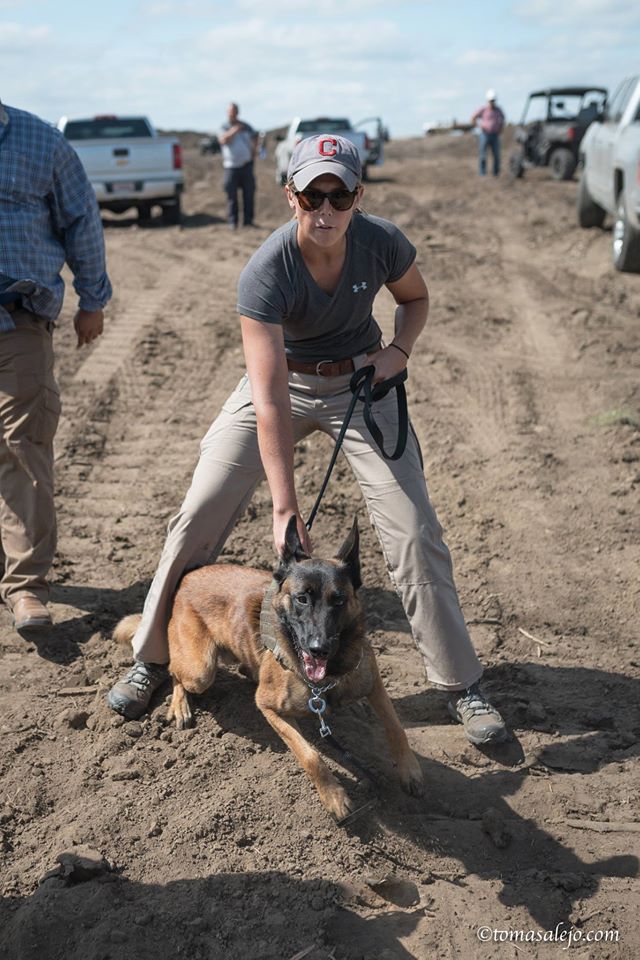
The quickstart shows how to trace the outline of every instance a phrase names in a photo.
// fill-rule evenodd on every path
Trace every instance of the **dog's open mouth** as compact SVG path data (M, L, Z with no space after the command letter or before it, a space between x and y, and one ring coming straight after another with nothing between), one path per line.
M326 674L327 666L327 659L317 658L308 653L302 653L302 659L304 668L307 678L313 682L318 682L323 680Z

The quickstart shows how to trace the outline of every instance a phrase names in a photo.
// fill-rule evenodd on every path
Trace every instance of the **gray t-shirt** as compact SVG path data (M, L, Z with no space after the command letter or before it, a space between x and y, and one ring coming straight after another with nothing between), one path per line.
M243 127L228 143L221 146L222 161L224 168L240 168L250 162L253 158L253 142L257 134L250 125L240 121ZM233 126L229 121L221 127L221 133L225 133Z
M297 221L290 221L272 234L253 255L239 278L237 311L241 314L262 322L283 325L286 354L297 360L315 362L327 359L336 360L359 355L374 347L380 339L381 331L372 314L373 299L383 285L399 280L414 262L417 250L397 227L385 219L356 212L346 233L347 247L343 271L333 295L326 294L316 283L305 264L297 243Z

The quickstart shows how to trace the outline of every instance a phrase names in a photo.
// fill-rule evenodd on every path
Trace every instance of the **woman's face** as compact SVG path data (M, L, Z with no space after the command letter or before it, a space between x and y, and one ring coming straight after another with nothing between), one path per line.
M298 242L311 242L322 248L330 248L341 242L344 237L363 192L363 188L360 184L354 203L351 208L345 211L335 210L326 197L318 210L308 211L303 208L293 189L286 187L286 194L290 207L294 210L298 225ZM308 188L326 193L338 190L346 190L345 184L336 175L322 175L311 182Z

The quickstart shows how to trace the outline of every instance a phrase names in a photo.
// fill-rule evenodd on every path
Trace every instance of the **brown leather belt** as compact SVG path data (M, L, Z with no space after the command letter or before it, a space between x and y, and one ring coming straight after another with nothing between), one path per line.
M355 369L352 357L336 361L324 360L314 363L297 361L291 358L287 358L287 366L290 371L324 377L335 377L347 374L353 373Z

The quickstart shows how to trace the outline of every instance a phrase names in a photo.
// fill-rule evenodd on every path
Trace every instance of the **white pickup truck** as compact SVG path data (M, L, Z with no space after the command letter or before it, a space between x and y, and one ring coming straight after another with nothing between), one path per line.
M275 152L276 164L276 182L282 186L286 183L288 166L294 147L303 139L324 133L338 135L354 143L358 150L362 166L363 180L367 180L369 167L374 164L382 164L382 153L385 131L379 118L369 118L353 127L348 119L321 117L306 120L296 116L291 123L285 136L277 145ZM370 135L372 123L378 135ZM357 129L361 125L366 128L361 130Z
M149 220L153 205L161 206L164 223L173 224L181 222L181 195L184 185L181 146L176 138L159 136L146 117L118 117L109 115L83 119L62 118L57 125L78 154L95 191L100 208L120 213L135 207L141 220Z
M582 171L578 194L578 219L581 227L601 227L608 212L614 217L613 236L613 263L618 270L628 272L640 272L640 75L624 79L607 105L601 121L592 123L580 145L580 159Z

